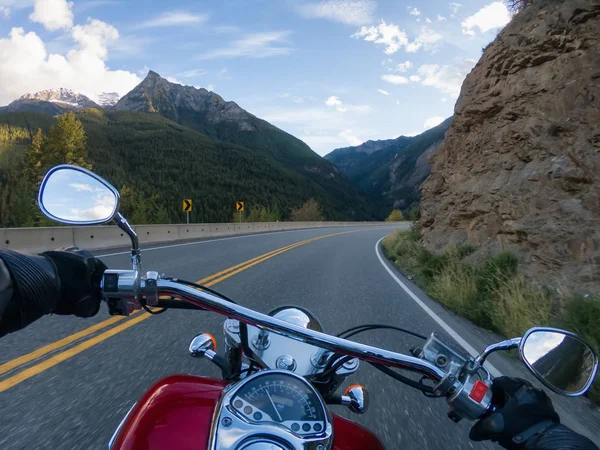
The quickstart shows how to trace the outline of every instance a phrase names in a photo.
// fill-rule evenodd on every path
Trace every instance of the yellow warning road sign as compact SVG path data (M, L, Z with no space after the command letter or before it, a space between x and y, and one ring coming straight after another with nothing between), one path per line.
M244 211L244 202L236 202L236 212L239 212Z
M183 202L183 211L186 212L191 212L193 208L193 204L192 199L184 199Z

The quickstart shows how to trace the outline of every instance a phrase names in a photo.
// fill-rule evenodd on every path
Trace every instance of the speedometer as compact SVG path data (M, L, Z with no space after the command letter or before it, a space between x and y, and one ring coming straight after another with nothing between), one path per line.
M302 435L322 432L325 424L325 414L320 398L306 382L292 375L284 374L280 373L266 373L246 383L232 398L231 405L237 412L245 417L249 422L270 422L279 423L294 432Z

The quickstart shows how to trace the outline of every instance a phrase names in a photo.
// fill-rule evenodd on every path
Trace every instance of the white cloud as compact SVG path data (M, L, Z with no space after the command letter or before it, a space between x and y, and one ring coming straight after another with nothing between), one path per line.
M183 83L181 82L176 78L172 76L165 76L165 79L170 82L176 84L183 85Z
M356 137L350 128L339 133L339 136L346 141L352 146L356 146L362 144L363 141L362 141Z
M445 119L444 117L440 116L434 116L427 119L426 120L424 125L424 129L426 130L434 127L442 123Z
M426 23L432 23L432 20L428 18L426 18Z
M70 183L69 186L73 188L78 192L86 191L87 192L94 192L94 190L89 184L79 183Z
M26 33L22 28L12 28L8 37L0 40L0 105L4 105L26 93L61 87L72 89L76 91L93 93L114 92L124 95L141 81L135 73L119 70L112 70L105 64L108 54L108 47L120 38L118 31L110 25L98 20L89 20L87 24L74 26L71 36L76 46L65 54L48 54L45 44L35 32Z
M404 31L400 30L398 26L393 24L387 24L382 20L380 24L376 26L372 26L368 27L364 26L359 29L356 33L351 36L354 38L364 38L365 41L370 41L376 44L382 44L386 46L385 53L389 55L395 53L402 47L408 45L408 40L407 35Z
M474 36L475 34L474 28L479 28L480 33L484 33L490 30L502 27L506 25L510 21L511 17L510 13L504 2L500 1L496 1L482 8L478 12L464 20L461 24L463 34Z
M417 75L414 75L410 76L410 81L413 82L419 82L421 81L421 77Z
M404 73L408 70L412 68L413 68L413 63L409 61L406 61L406 62L398 64L395 71Z
M335 107L337 111L344 113L349 111L358 112L366 112L371 110L370 105L357 105L345 104L336 96L330 96L324 103L329 107Z
M304 98L302 97L297 96L293 96L292 101L297 104L303 104L304 102Z
M192 78L196 77L201 76L207 73L206 71L198 69L194 69L186 71L185 71L178 74L176 75L183 78Z
M381 89L376 90L383 95L388 96L389 94L390 93L386 91Z
M334 96L330 96L325 102L326 105L329 106L334 106L341 105L342 103L342 102L338 97Z
M214 91L216 87L217 86L213 84L210 84L205 88L209 91L215 92Z
M397 75L382 75L382 80L394 84L405 84L409 83L409 81L406 77Z
M73 28L72 33L72 38L79 43L81 47L85 52L85 58L90 54L102 60L106 59L108 55L107 45L113 41L118 40L119 34L116 28L106 23L96 19L92 19L85 25L78 25ZM75 55L74 51L69 54Z
M0 15L4 17L4 18L8 18L10 15L10 9L6 6L0 5Z
M410 8L409 6L409 13L410 15L419 16L421 15L421 11L417 8Z
M439 22L448 20L447 19L447 18L438 14L437 17L437 21Z
M35 0L34 11L29 15L30 20L42 24L47 30L54 31L61 29L68 30L73 26L73 14L72 9L73 3L65 0Z
M454 16L462 6L462 4L454 2L450 2L452 3L449 3L449 7L452 13L452 15L450 16L454 17Z
M349 25L364 25L372 22L376 6L375 0L328 0L316 3L312 3L298 6L297 11L306 18L323 18Z
M80 1L74 6L77 13L81 13L98 7L104 6L115 5L119 5L122 3L121 0L89 0L82 3Z
M151 19L138 24L135 28L146 28L165 27L174 26L195 25L203 23L207 20L207 15L203 14L196 14L185 11L167 11Z
M423 26L420 33L414 41L410 43L406 46L406 51L410 53L416 52L422 48L426 51L430 51L436 49L442 39L441 35L428 28Z
M420 33L413 42L409 42L406 32L400 30L398 26L393 24L387 24L382 20L380 24L376 26L363 26L354 34L350 37L361 39L362 37L366 41L374 42L376 44L382 44L386 46L384 52L389 55L395 53L399 50L404 47L407 52L412 53L416 52L421 49L428 51L435 49L439 44L442 39L441 35L424 26L421 27Z
M446 97L444 97L439 100L443 103L447 103L449 99Z
M229 46L212 50L198 56L199 59L233 58L237 57L260 58L287 55L293 50L287 45L290 42L286 39L291 33L291 31L275 31L268 32L248 34L241 39L232 41Z
M469 59L460 59L456 64L440 66L435 64L428 64L420 66L417 72L422 77L421 85L434 87L451 98L457 98L459 94L463 82L466 76L477 62Z

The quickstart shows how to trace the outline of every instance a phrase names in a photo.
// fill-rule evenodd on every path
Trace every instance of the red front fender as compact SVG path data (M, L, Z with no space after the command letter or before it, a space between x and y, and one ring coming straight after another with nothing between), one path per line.
M152 386L135 405L123 423L115 439L111 450L195 450L208 448L214 411L226 382L209 378L187 375L174 375L163 379ZM333 415L334 439L334 450L354 450L358 449L385 450L377 437L367 429L347 419Z

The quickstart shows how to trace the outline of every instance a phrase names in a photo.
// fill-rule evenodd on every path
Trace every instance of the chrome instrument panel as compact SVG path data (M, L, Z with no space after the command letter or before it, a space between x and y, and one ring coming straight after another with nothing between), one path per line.
M307 376L322 373L325 367L325 363L319 363L319 359L326 361L329 352L325 352L319 347L278 334L270 332L248 325L248 346L253 355L247 355L261 366L273 369L284 369L289 370L301 376ZM224 324L225 341L228 347L241 347L241 340L239 330L239 322L234 319L227 319ZM347 378L358 370L359 362L358 358L353 358L337 370L337 374ZM262 344L266 338L268 344ZM322 354L325 358L320 358Z
M285 370L264 370L253 375L225 390L215 412L209 449L214 450L240 450L248 448L275 448L285 450L327 450L331 448L333 430L329 413L319 393L302 377ZM273 406L270 413L258 406L254 400L266 386L283 386L285 383L295 387L289 391L304 394L311 400L301 403L306 408L303 415L298 415L298 411L288 411L286 416L281 416L278 408L269 394L265 394ZM284 388L280 388L281 398L277 397L276 403L280 406L283 414L283 405L294 401ZM279 421L270 415L278 414Z

